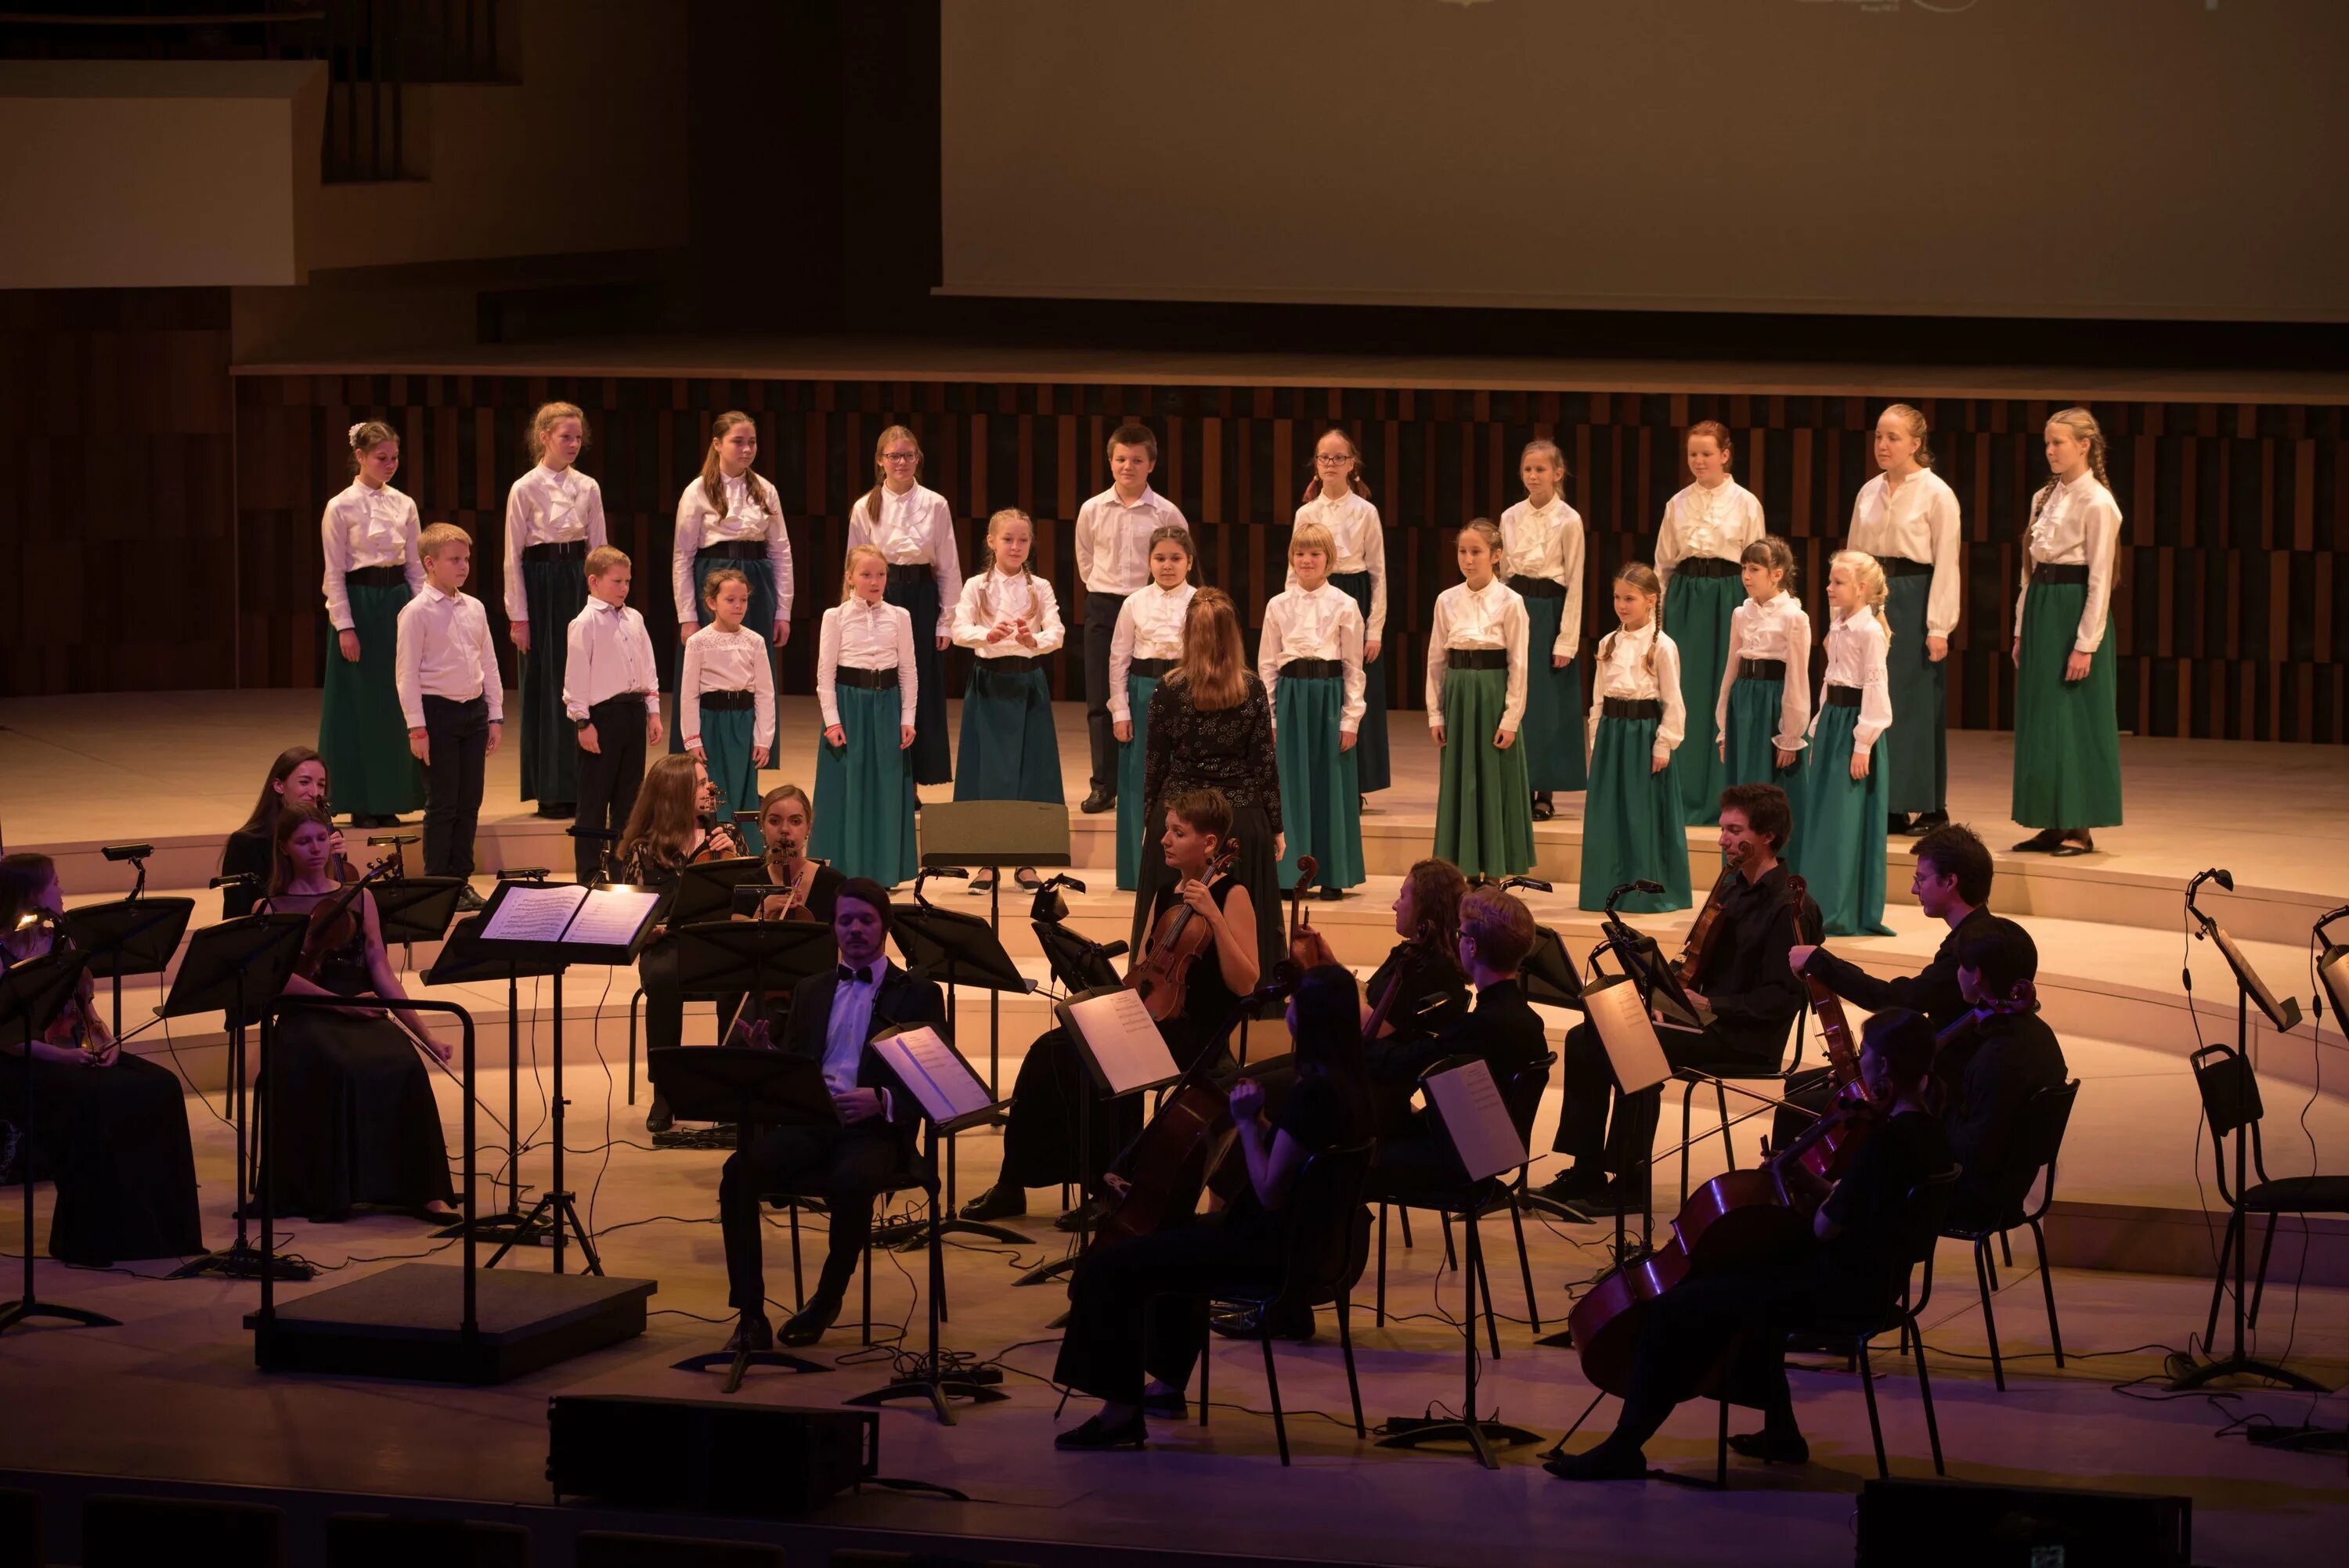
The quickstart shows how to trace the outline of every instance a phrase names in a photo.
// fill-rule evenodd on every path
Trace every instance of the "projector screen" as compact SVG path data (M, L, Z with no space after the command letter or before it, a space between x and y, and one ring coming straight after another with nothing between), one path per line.
M1178 0L1112 7L1092 0L947 0L943 6L943 292L982 295L1630 309L2339 321L2349 318L2348 5L2340 0Z

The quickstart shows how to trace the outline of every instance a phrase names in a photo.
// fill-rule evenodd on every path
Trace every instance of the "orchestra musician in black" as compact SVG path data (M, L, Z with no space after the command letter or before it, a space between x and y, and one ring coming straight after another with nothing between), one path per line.
M2058 1038L2038 1012L2035 990L2037 951L2030 934L2013 921L1992 917L1980 921L1961 939L1956 957L1959 984L1971 1014L1970 1025L1947 1030L1933 1069L1938 1081L1957 1086L1945 1116L1949 1142L1963 1171L1952 1201L1951 1224L1962 1228L1990 1226L2017 1209L2037 1173L2017 1152L2013 1141L2024 1105L2039 1091L2064 1084L2069 1071Z

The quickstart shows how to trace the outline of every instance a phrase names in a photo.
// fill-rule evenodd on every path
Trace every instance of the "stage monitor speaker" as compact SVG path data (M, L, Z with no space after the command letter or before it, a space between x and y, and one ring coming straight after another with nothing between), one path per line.
M557 1396L550 1399L548 1478L557 1496L582 1496L629 1506L670 1507L760 1517L798 1517L877 1474L878 1411L833 1408L802 1408L724 1401L619 1396Z
M412 1568L426 1563L436 1568L530 1568L530 1533L520 1525L464 1519L409 1518L377 1513L338 1513L326 1520L326 1562L329 1568Z
M2188 1497L1897 1479L1868 1480L1859 1500L1857 1563L1861 1568L2190 1568L2191 1503Z
M41 1568L46 1561L46 1546L43 1533L40 1495L29 1490L0 1489L0 1568Z
M82 1512L82 1568L151 1568L160 1563L217 1563L222 1568L276 1568L282 1562L283 1515L279 1509L264 1505L104 1494L85 1498Z
M771 1545L614 1532L582 1532L577 1537L574 1568L788 1568L783 1549Z

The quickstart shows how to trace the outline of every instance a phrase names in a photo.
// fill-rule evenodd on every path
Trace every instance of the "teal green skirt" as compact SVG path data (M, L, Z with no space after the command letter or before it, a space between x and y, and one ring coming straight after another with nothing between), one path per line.
M1662 894L1630 893L1616 907L1628 913L1659 913L1691 908L1691 880L1686 833L1675 773L1689 746L1683 743L1661 774L1651 770L1659 720L1601 717L1592 749L1578 876L1579 907L1587 911L1603 911L1609 895L1616 887L1645 879L1663 885Z
M1888 682L1895 717L1891 727L1876 741L1875 757L1887 774L1887 800L1889 812L1904 814L1943 810L1947 798L1947 665L1929 658L1926 622L1931 576L1917 573L1890 579L1883 617L1890 638L1888 655Z
M1578 664L1570 659L1564 668L1552 667L1551 652L1558 634L1565 600L1557 598L1526 597L1529 628L1526 701L1520 745L1526 748L1529 789L1537 792L1578 791L1587 788L1587 774L1583 751L1584 707Z
M1506 876L1526 873L1535 864L1530 796L1522 736L1506 751L1492 743L1506 705L1506 670L1495 668L1447 671L1442 701L1446 743L1441 749L1434 853L1470 875ZM1284 821L1288 811L1284 793Z
M771 673L775 657L771 641L777 604L773 566L768 559L743 560L701 552L695 556L692 574L698 624L709 624L712 615L701 597L701 586L709 572L725 567L740 571L750 584L750 603L742 624L745 629L756 632L767 647ZM683 672L683 644L676 644L672 695L680 696ZM682 725L671 725L668 748L672 754L682 750Z
M715 819L721 823L731 821L734 811L758 811L760 799L758 769L753 761L755 709L703 710L699 710L700 738L709 778L719 796ZM743 831L750 854L761 853L762 840L756 827L744 827Z
M1795 829L1784 858L1805 881L1810 896L1819 906L1827 935L1891 934L1882 917L1886 897L1888 815L1885 770L1879 747L1874 750L1866 781L1852 781L1849 769L1859 708L1829 705L1817 716L1793 796Z
M1364 881L1356 751L1340 749L1340 726L1344 702L1342 676L1284 677L1277 684L1276 745L1286 846L1277 872L1284 890L1295 887L1299 856L1310 854L1317 860L1319 885L1344 889L1357 887Z
M1366 711L1359 727L1355 752L1361 793L1375 792L1391 787L1392 774L1388 726L1388 695L1387 668L1392 658L1383 646L1379 659L1364 663ZM1372 584L1368 572L1332 573L1328 581L1355 600L1367 631L1371 606Z
M1018 799L1063 804L1064 799L1047 673L1041 667L1008 675L989 668L988 660L975 658L961 717L959 753L953 769L955 800ZM918 727L915 751L920 748Z
M1724 747L1723 786L1754 783L1775 784L1791 794L1803 756L1798 749L1795 764L1782 769L1777 766L1775 741L1784 694L1784 681L1739 678L1731 688L1726 727L1721 734Z
M577 732L565 713L563 696L569 624L585 608L587 597L584 565L580 561L545 560L522 562L533 649L520 658L520 733L512 738L519 743L520 799L568 806L576 802Z
M900 748L901 687L876 689L843 685L836 688L837 707L846 743L839 748L818 738L814 812L809 851L848 877L869 877L888 888L911 880L918 870L915 789L905 752Z
M356 665L342 658L337 634L329 626L317 750L328 767L329 796L337 812L388 816L419 810L424 803L423 770L411 753L396 684L398 617L411 597L405 583L395 585L350 584L347 593L362 655Z
M2087 594L2085 583L2033 583L2025 601L2016 685L2013 818L2018 824L2035 829L2088 829L2118 825L2123 821L2116 703L2116 657L2112 630L2091 659L2089 675L2076 683L2063 678Z
M1154 845L1158 836L1145 821L1144 783L1146 769L1147 717L1151 697L1159 682L1159 676L1128 675L1127 690L1133 738L1119 745L1116 818L1116 888L1128 892L1135 891L1146 845Z
M1685 738L1674 754L1673 771L1678 780L1686 825L1709 825L1718 820L1718 799L1725 781L1725 769L1718 754L1713 715L1725 663L1733 646L1732 617L1745 594L1739 576L1695 577L1683 573L1672 576L1663 604L1663 628L1677 648L1686 722Z

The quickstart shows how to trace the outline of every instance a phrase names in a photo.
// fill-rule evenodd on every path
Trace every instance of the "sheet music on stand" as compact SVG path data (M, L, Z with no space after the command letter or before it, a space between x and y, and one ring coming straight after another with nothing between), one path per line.
M1673 1073L1636 980L1621 975L1592 984L1582 992L1582 1004L1599 1036L1619 1093L1626 1097L1661 1086Z
M602 949L612 955L575 950L564 955L574 962L633 963L638 944L662 906L662 893L651 889L616 885L590 889L579 884L503 883L486 910L474 939L482 944L549 944L573 950Z
M877 1037L868 1047L918 1104L925 1118L942 1128L950 1129L954 1123L988 1112L996 1102L986 1083L933 1026L920 1024Z
M1101 1092L1117 1097L1149 1090L1174 1081L1181 1073L1141 994L1124 986L1061 1003L1059 1008L1085 1047L1081 1052Z
M1487 1061L1473 1057L1451 1067L1440 1067L1422 1078L1431 1107L1449 1138L1468 1181L1475 1182L1513 1171L1529 1160L1527 1147L1518 1133Z

